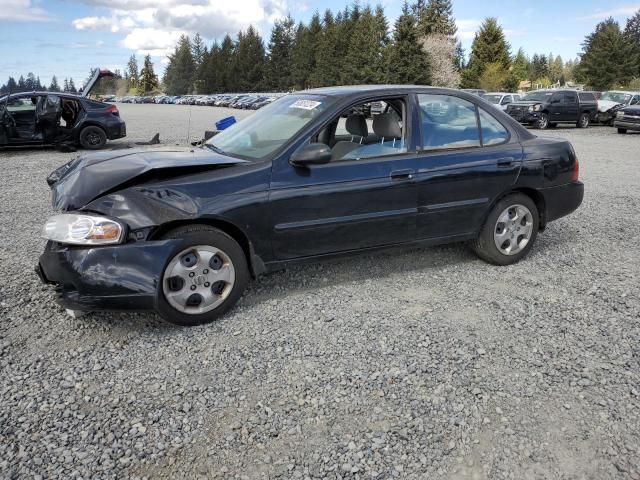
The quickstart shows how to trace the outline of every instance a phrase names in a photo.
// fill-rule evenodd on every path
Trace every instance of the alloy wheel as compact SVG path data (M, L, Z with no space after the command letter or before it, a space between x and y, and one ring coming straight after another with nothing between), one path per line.
M179 312L189 314L200 314L208 312L216 308L228 297L232 290L235 282L235 269L229 255L217 248L205 245L198 245L181 251L171 259L163 276L163 292L168 303Z
M499 216L494 229L494 242L499 251L505 255L514 255L520 252L526 247L530 240L533 232L533 216L528 208L520 204L516 204L505 209Z

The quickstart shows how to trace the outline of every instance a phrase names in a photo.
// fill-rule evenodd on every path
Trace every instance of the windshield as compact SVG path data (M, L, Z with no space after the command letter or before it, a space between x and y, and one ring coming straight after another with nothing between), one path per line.
M525 95L522 99L524 101L543 101L551 96L555 92L551 91L538 91L536 92L531 92Z
M632 96L629 94L618 92L604 92L599 100L611 101L622 104L628 104Z
M334 100L329 97L314 95L287 95L259 110L251 116L222 131L206 142L209 147L222 153L243 158L254 159L264 158L277 150L309 123L316 118L332 104Z
M495 104L499 104L502 98L502 95L495 95L487 94L489 95L485 95L483 98L491 103Z

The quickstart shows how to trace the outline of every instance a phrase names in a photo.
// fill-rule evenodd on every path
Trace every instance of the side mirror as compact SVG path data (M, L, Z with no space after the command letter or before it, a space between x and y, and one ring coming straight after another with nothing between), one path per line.
M290 163L295 166L303 167L312 165L329 163L332 157L331 149L326 144L320 143L311 143L304 146L296 152L290 157Z

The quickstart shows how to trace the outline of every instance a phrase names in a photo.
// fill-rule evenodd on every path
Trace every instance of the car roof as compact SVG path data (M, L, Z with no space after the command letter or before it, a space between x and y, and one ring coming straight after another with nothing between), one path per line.
M344 97L356 94L382 94L405 93L416 91L450 93L460 93L461 90L438 87L434 87L426 85L404 85L352 85L316 88L293 92L293 94L313 94L340 97Z

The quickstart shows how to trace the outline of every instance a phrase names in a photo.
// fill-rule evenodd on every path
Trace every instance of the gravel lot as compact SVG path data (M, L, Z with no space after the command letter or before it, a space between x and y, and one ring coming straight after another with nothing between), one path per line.
M608 126L579 130L569 126L549 133L571 139L580 159L587 194L581 210L548 226L527 260L508 268L493 267L478 260L464 245L399 251L289 269L254 281L236 309L213 325L187 329L169 326L151 314L91 314L74 320L53 302L53 293L39 282L32 270L42 249L41 226L50 212L46 174L75 155L49 149L0 151L3 172L0 207L0 478L261 478L572 479L640 479L640 215L640 135L619 136ZM162 141L185 142L190 110L192 140L220 117L246 113L213 108L164 105L119 105L131 136L112 145L148 139L159 130Z

